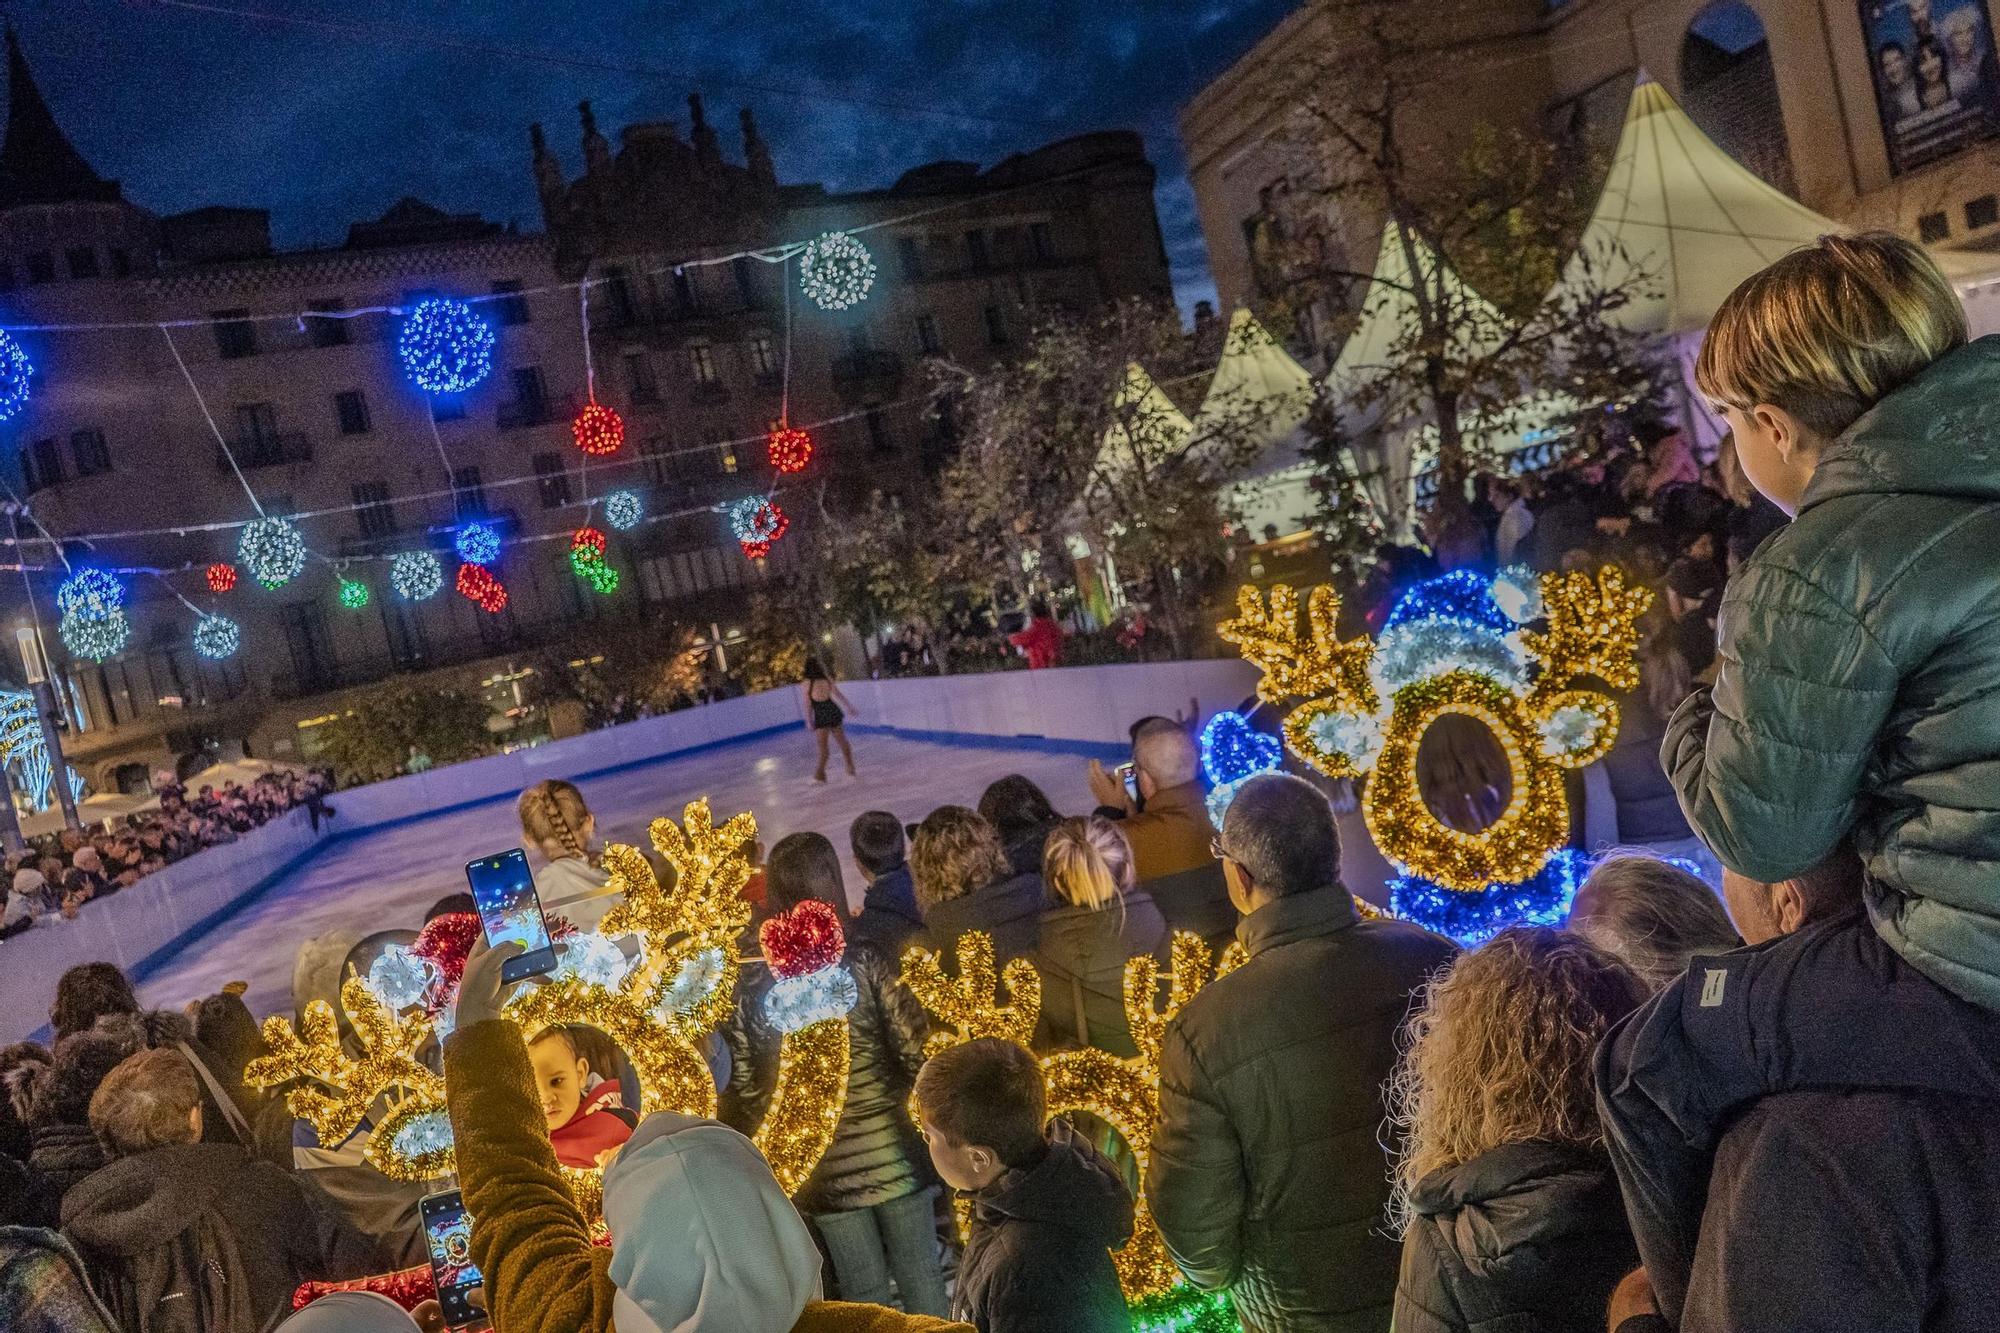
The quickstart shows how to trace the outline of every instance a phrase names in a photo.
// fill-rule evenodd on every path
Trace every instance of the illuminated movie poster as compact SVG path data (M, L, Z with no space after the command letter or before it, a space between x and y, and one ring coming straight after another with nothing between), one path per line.
M1993 31L1985 0L1861 0L1860 13L1892 172L1902 173L2000 131L2000 68L1996 68Z

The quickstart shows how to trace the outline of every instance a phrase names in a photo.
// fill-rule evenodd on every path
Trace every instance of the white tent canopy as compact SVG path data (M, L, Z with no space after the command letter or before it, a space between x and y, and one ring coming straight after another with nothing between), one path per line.
M1230 489L1229 504L1250 533L1290 536L1310 526L1317 504L1310 487L1311 469L1301 457L1302 431L1317 389L1313 378L1245 308L1232 313L1219 362L1195 419L1196 432L1221 436L1243 427L1255 433L1260 452Z
M1368 290L1362 297L1360 322L1344 342L1325 378L1334 390L1386 364L1403 331L1416 325L1419 317L1410 260L1413 253L1419 270L1430 280L1423 285L1440 291L1445 300L1470 316L1457 322L1474 335L1496 334L1507 324L1500 312L1444 265L1442 260L1420 237L1405 233L1392 221L1385 223Z
M1649 277L1653 292L1617 313L1617 322L1634 331L1675 335L1701 330L1734 286L1789 251L1844 228L1762 180L1710 140L1662 88L1642 73L1632 92L1616 151L1595 209L1558 286L1573 289L1593 280L1600 289L1627 283L1635 269ZM1946 273L1961 285L1993 269L1995 258L1952 252L1933 252Z

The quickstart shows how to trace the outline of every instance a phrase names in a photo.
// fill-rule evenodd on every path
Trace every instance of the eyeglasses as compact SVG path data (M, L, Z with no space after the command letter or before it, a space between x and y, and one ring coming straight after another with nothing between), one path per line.
M1218 860L1232 859L1224 847L1220 835L1211 838L1209 847L1212 857Z

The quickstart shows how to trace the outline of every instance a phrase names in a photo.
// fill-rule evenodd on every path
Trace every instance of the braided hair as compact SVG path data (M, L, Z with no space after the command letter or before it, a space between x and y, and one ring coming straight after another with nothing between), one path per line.
M581 829L591 816L580 790L572 783L557 778L536 783L522 793L518 803L518 812L524 835L550 858L574 857L596 864L584 841Z

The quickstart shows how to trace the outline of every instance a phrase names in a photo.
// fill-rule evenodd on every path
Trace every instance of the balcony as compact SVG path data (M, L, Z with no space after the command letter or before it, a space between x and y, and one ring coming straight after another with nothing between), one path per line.
M304 433L278 433L237 440L231 446L237 466L243 470L312 462L313 451L310 439ZM218 448L216 458L217 470L226 473L231 470L229 454Z
M576 415L575 395L568 393L529 399L522 399L500 404L496 412L496 426L502 431L534 427L571 420Z
M709 380L696 382L690 392L690 400L696 404L718 404L727 402L729 398L727 386L718 378Z
M905 369L901 356L893 351L869 348L852 351L833 359L831 372L835 390L850 405L887 401L898 397Z

